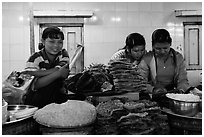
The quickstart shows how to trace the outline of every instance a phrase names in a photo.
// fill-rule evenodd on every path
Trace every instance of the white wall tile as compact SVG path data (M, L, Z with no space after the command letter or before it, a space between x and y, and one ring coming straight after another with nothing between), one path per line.
M133 12L131 11L127 13L127 19L128 27L130 27L139 26L140 24L139 25L140 21L139 12Z
M151 12L153 13L149 13L151 14L152 26L155 26L156 27L164 25L163 14L162 12Z
M10 62L8 61L2 61L2 81L4 81L11 72L10 69Z
M13 46L10 46L10 60L13 61L25 60L24 51L24 46L22 45L17 45Z
M4 44L2 47L2 60L5 61L9 61L10 59L10 48L8 44Z
M115 24L116 24L114 20L116 17L116 12L114 11L104 11L103 14L103 18L102 16L103 20L103 24L101 25L106 26L112 26L113 27L114 26L115 28Z
M163 3L161 2L152 2L151 5L151 11L160 11L160 12L164 11L163 7Z
M128 11L139 11L139 6L140 6L138 2L128 2Z
M116 11L127 11L128 9L128 3L124 2L116 2Z
M116 38L115 42L123 43L121 46L121 48L124 47L126 38L129 34L128 32L128 28L127 27L125 28L117 28L115 31Z
M14 71L14 70L18 71L22 71L25 67L25 61L12 61L10 64L10 72Z
M116 18L115 23L116 21L116 27L126 27L128 23L127 17L128 19L127 14L127 12L122 11L118 11L117 13L116 11Z
M85 31L85 36L84 34L85 40L85 41L92 42L97 42L95 41L99 42L103 42L104 41L104 37L103 34L104 36L104 31L103 30L105 29L98 26L87 26L85 30L89 30L87 31Z
M24 6L25 3L21 2L10 2L8 5L9 9L16 10L23 10Z
M141 11L139 14L139 25L142 26L151 26L152 22L152 20L148 20L152 18L151 14L149 12L145 12Z
M137 7L139 7L139 11L151 11L151 3L149 2L139 2L139 6Z
M10 42L10 28L8 27L3 27L2 30L2 42L3 46L2 44L3 47L6 43L7 46Z
M10 9L9 7L9 3L7 2L2 2L2 11Z
M22 31L23 29L23 27L19 26L21 27L16 28L18 27L15 28L11 28L10 31L10 44L14 45L19 44L23 44L24 42L23 43L24 39L24 32Z
M116 40L116 28L109 27L105 28L105 26L103 31L104 33L103 34L104 42L115 42Z
M115 11L116 9L116 3L114 2L104 2L103 5L103 9L101 10L106 11Z

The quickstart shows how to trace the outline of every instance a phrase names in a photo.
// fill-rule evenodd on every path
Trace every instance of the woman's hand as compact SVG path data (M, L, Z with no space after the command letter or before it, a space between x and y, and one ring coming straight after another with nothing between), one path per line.
M7 84L4 83L2 87L2 95L3 99L10 104L20 104L22 103L22 99L23 95L27 92L19 89L17 89L12 87L11 85Z
M164 88L160 87L161 88L154 88L153 90L153 94L166 94L167 92L168 91Z
M58 70L59 73L61 78L67 78L70 72L69 68L69 64L67 64L65 65Z
M156 101L160 100L161 97L166 96L164 95L168 92L167 91L166 89L161 87L157 87L156 89L156 86L153 90L152 95L152 99Z
M34 75L34 71L33 71L23 70L25 71L21 71L20 74L28 74L33 76Z
M202 97L202 91L198 90L200 89L195 88L189 92L195 95L198 95L201 99Z

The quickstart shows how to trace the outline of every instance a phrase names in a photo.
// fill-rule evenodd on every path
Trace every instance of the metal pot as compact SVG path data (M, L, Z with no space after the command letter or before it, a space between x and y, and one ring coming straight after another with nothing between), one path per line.
M195 116L199 111L199 102L189 102L174 100L173 99L170 103L170 109L174 112L181 115L190 116Z
M186 100L182 100L174 98L171 97L167 95L168 99L169 97L170 103L170 108L174 113L187 116L195 116L199 111L199 105L201 101L201 100L190 101ZM183 94L184 99L186 97L184 96L188 94Z

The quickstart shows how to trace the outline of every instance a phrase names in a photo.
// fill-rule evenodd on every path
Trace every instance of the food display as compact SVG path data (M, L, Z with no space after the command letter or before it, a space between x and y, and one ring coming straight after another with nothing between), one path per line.
M106 66L102 64L92 64L81 73L79 73L72 77L68 78L65 82L65 88L70 91L74 93L83 94L89 94L89 95L93 93L100 93L112 90L113 88L113 81L111 76L106 69Z
M37 111L36 112L33 117L39 123L43 125L48 127L65 128L70 128L83 126L88 125L94 122L96 118L96 111L95 107L91 104L87 102L84 101L72 100L67 101L67 102L60 104L53 103L49 104L42 108Z
M123 108L123 104L120 100L114 99L116 100L111 100L107 102L103 102L98 105L96 109L97 109L97 114L101 116L101 117L105 117L110 116L112 115L114 111L118 110L122 110Z
M113 78L115 89L118 92L139 92L137 93L141 92L146 91L146 86L147 82L146 82L145 78L143 78L137 70L139 68L135 67L132 63L130 63L125 59L120 59L122 60L113 61L109 62L108 69L109 67L110 73L112 76L113 74Z
M115 135L130 135L137 134L141 135L146 134L168 134L169 128L168 129L167 117L161 113L160 109L157 104L158 103L147 100L140 100L134 101L126 99L120 98L112 98L112 99L104 102L100 102L97 106L97 115L96 128L95 130L96 134Z

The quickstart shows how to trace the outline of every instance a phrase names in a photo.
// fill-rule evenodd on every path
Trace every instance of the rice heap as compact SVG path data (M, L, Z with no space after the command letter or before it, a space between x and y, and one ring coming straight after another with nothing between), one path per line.
M83 126L90 124L94 122L96 118L96 111L95 107L91 104L87 102L83 101L74 100L70 100L66 102L61 104L52 103L48 105L47 105L41 109L37 110L33 117L36 121L41 124L49 127L66 128L78 127Z
M192 94L178 94L168 93L166 96L171 99L178 100L179 101L192 102L196 102L201 101L199 96Z

